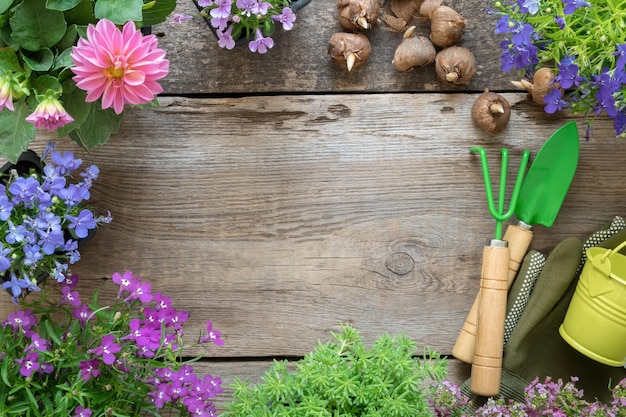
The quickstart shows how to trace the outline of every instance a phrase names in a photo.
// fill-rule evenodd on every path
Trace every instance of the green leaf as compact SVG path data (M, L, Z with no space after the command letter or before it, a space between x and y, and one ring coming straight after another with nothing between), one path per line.
M66 49L60 54L56 57L55 62L54 60L53 70L57 70L63 68L68 68L72 66L73 65L73 61L70 56L71 52L70 48Z
M61 39L56 45L56 50L66 52L64 51L70 49L76 44L78 37L77 27L75 24L67 25L67 29L64 35Z
M54 77L48 75L44 75L37 78L35 82L35 88L38 94L46 94L47 90L51 90L55 92L62 92L62 87L58 80Z
M0 0L0 13L3 13L12 5L13 1L14 0Z
M3 360L1 365L0 372L0 373L2 380L7 387L9 387L12 385L9 380L8 377L8 371L9 365L11 361L9 360Z
M46 72L51 68L54 61L54 55L49 48L43 48L37 51L29 53L23 53L26 51L19 51L25 64L34 71L41 72Z
M10 24L13 40L17 46L30 51L37 51L42 48L51 47L57 43L63 36L66 30L66 24L63 13L59 11L51 10L46 9L44 2L40 0L24 0L14 9L15 13L10 20Z
M6 47L4 48L0 48L0 68L8 71L15 72L24 72L20 64L16 53L14 49L10 47Z
M70 10L64 12L66 20L68 24L85 25L92 23L96 23L96 19L94 13L94 8L91 0L82 0L77 6Z
M14 103L15 111L4 111L0 112L0 153L12 162L16 162L20 154L27 150L29 143L36 137L36 130L33 124L24 120L31 112L24 100Z
M156 0L152 6L143 10L142 26L150 26L158 24L164 22L168 16L173 12L176 5L176 0Z
M100 100L92 103L88 103L90 108L87 117L83 123L68 135L78 144L87 150L89 150L98 145L101 145L107 142L111 135L117 132L123 116L117 114L111 109L101 110Z
M47 0L46 3L46 7L49 9L63 11L69 10L73 8L80 3L81 0Z
M138 22L142 21L142 12L143 0L98 0L95 5L94 9L95 17L98 19L107 19L112 21L113 23L122 25L123 24L130 21L134 21Z

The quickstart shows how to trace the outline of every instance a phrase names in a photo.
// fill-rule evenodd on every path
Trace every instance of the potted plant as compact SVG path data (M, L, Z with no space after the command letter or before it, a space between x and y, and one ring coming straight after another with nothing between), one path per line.
M418 353L416 344L404 335L393 337L387 334L381 335L369 349L365 346L358 330L347 324L342 326L341 333L332 333L334 340L319 345L302 359L292 364L285 360L275 361L257 385L236 379L233 385L234 391L233 400L227 403L223 417L316 416L324 417L341 416L399 417L432 415L428 399L431 393L428 380L441 380L446 376L447 362L431 349L425 349L423 358L415 357Z
M90 197L90 188L100 172L94 164L77 173L82 161L76 158L72 152L56 152L50 146L41 159L34 151L26 151L15 164L9 162L0 169L0 273L3 289L10 293L14 302L29 291L39 291L38 285L49 276L61 283L67 274L69 266L80 259L79 246L93 235L98 224L110 222L111 216L97 216L86 204ZM49 154L51 161L45 163Z
M154 35L142 35L139 29L164 21L175 7L176 0L157 0L146 2L142 0L71 0L67 1L9 0L0 2L0 138L0 154L14 162L36 136L36 128L43 128L55 131L59 137L68 136L86 149L105 143L119 127L124 105L149 103L163 90L157 82L168 74L168 62Z
M236 46L248 44L250 51L264 54L275 45L273 37L278 24L285 30L291 30L296 19L295 12L308 4L312 0L193 0L200 11L201 16L205 19L209 27L218 39L218 46L231 50ZM177 21L185 20L192 17L177 15Z
M0 416L69 416L73 417L163 415L176 411L182 416L216 416L212 400L221 391L221 380L208 374L201 376L196 373L190 361L182 360L183 349L187 348L182 339L184 323L188 320L189 313L174 308L170 298L159 292L152 292L151 284L131 272L112 274L112 281L119 286L118 295L111 304L101 304L97 292L88 300L82 298L75 288L78 278L73 276L47 290L35 301L21 303L22 309L10 314L0 329ZM199 338L197 344L211 343L222 346L221 334L207 322L207 333Z
M575 113L597 115L604 112L613 120L616 134L626 136L626 44L624 38L623 4L609 1L559 0L516 0L512 1L492 1L493 7L487 11L500 16L495 30L496 34L505 34L505 39L500 43L502 71L518 70L522 79L514 84L529 91L534 101L544 106L546 112L550 114L568 107Z

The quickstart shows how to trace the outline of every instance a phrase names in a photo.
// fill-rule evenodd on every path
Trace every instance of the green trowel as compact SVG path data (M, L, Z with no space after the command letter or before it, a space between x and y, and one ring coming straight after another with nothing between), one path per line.
M512 282L528 249L533 236L532 225L552 226L564 201L577 167L579 155L579 140L578 131L575 121L570 121L554 132L536 155L522 184L514 212L517 219L517 224L508 226L503 239L509 242L510 257L509 272L509 284Z

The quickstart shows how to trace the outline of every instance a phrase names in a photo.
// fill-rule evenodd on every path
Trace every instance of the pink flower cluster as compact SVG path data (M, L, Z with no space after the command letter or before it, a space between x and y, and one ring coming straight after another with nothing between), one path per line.
M143 35L135 26L134 22L127 22L121 30L111 21L102 18L95 26L90 24L87 29L87 39L80 38L70 55L75 65L72 69L77 87L87 92L86 102L94 102L101 98L101 109L113 108L116 114L121 114L126 104L144 104L153 100L155 96L163 91L158 81L166 76L169 70L169 62L165 57L165 51L159 48L155 35ZM25 119L37 128L55 130L68 124L74 122L74 118L68 113L60 99L63 93L51 90L36 98L39 102L34 112ZM14 101L31 94L23 82L18 81L14 74L0 72L0 111L5 108L14 112Z

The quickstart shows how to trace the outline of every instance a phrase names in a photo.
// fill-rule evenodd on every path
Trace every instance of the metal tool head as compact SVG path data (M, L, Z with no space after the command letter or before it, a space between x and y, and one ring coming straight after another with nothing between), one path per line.
M534 159L521 187L515 213L518 219L530 225L539 224L550 228L554 222L564 200L576 171L579 154L579 146L578 131L575 122L571 121L567 123L552 134L542 147Z
M501 148L502 157L498 198L498 207L496 207L492 189L487 157L484 148L478 147L472 147L469 152L477 152L481 159L482 170L483 174L489 211L492 216L496 221L496 226L495 239L502 240L502 223L513 215L524 176L530 153L527 149L524 151L514 186L509 205L509 209L505 212L504 210L507 178L508 156L508 149Z

